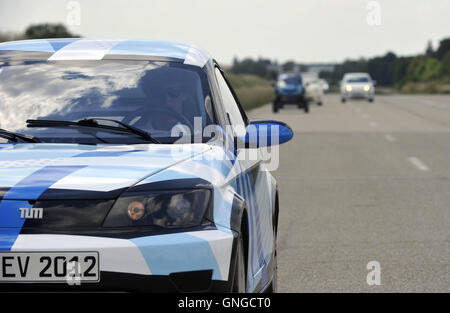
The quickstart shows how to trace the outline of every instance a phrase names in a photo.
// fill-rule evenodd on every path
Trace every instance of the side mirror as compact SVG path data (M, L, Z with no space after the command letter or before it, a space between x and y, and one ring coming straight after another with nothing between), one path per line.
M280 121L270 120L251 120L249 125L246 128L246 133L244 141L246 146L250 148L255 148L278 145L290 141L293 137L293 132L291 128L285 123Z

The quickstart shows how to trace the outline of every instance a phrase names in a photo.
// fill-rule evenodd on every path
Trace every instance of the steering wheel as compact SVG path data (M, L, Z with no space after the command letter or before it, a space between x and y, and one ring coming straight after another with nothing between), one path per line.
M146 108L141 108L134 111L126 115L122 121L123 122L128 124L137 117L142 117L135 123L138 124L141 122L149 122L147 121L153 122L153 119L163 119L162 117L165 115L176 118L178 122L183 123L189 127L192 131L193 127L191 122L183 115L172 109L168 107L154 107L150 109Z

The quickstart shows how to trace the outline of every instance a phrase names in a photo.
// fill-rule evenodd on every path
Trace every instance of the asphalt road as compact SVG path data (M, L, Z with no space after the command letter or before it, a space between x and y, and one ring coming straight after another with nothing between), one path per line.
M250 111L249 117L277 119L287 122L295 132L294 140L281 146L279 169L273 173L279 183L280 196L280 218L278 243L280 292L450 292L450 100L450 96L378 96L373 103L354 101L342 104L338 95L326 95L323 107L312 105L309 115L293 106L273 114L269 105ZM381 268L381 285L368 286L366 280L369 271L366 267L369 261L378 261Z

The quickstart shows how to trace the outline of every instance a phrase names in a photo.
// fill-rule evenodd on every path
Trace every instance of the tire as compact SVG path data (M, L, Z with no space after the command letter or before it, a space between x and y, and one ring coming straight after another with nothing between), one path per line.
M317 106L322 106L323 104L322 100L321 102L320 100L317 104L319 105Z
M279 102L276 99L273 103L272 108L273 113L278 113L280 106Z
M277 250L275 250L274 259L274 270L271 284L270 285L267 289L266 292L269 293L277 293L278 291L278 274L277 255Z
M274 258L273 263L274 261L273 268L273 273L272 280L269 287L266 290L267 293L277 293L278 289L278 273L277 252L277 243L278 217L278 213L277 213L275 218L274 219Z
M304 107L304 111L305 113L309 113L309 102L305 102Z
M373 98L369 98L369 100L368 100L370 103L374 101L374 99Z
M238 241L236 253L236 264L232 292L235 293L243 293L247 292L247 272L245 263L244 246L242 235L240 235Z
M346 102L346 99L345 98L341 98L341 102L344 103Z

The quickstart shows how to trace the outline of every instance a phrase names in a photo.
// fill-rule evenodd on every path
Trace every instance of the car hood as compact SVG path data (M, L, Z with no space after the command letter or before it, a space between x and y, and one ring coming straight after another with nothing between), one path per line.
M301 85L287 85L283 87L277 87L279 93L285 95L299 94L303 92L303 86Z
M302 84L288 84L283 87L280 87L280 89L285 90L295 90L303 87Z
M158 144L146 145L99 145L95 146L72 144L1 144L0 149L0 199L6 200L67 199L86 199L90 198L105 199L114 199L127 188L136 184L142 180L174 165L191 158L210 149L210 145L204 144L178 145L162 145Z

